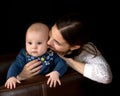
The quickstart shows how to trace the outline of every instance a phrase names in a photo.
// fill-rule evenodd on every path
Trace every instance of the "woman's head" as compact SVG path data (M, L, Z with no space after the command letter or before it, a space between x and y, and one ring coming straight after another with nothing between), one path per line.
M63 18L58 19L52 28L50 33L51 37L50 35L50 40L48 41L48 45L53 49L59 53L63 53L64 54L70 51L77 50L79 50L82 46L88 42L90 35L88 29L88 27L86 23L82 17L81 18L80 14L69 14L62 17Z

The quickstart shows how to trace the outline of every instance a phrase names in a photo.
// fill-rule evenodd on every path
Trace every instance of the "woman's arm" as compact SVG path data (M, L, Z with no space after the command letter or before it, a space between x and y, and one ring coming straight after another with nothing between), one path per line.
M78 72L82 74L84 73L84 70L85 64L72 59L73 58L67 58L63 57L65 61L66 61L69 66Z
M67 63L69 66L84 76L94 81L101 83L107 84L111 82L112 80L112 73L110 67L102 55L99 55L95 57L93 55L86 53L84 55L82 54L76 58L75 59L62 57ZM83 62L85 63L82 63Z

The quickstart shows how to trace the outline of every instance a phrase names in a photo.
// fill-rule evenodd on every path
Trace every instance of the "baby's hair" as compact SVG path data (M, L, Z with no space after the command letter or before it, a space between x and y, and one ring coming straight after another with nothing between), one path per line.
M30 31L49 31L49 27L45 24L43 23L37 22L32 24L28 27L27 32Z

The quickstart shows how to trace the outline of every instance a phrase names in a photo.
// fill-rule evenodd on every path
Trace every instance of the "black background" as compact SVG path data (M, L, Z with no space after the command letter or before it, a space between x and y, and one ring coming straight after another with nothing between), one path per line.
M24 46L25 33L27 28L31 23L41 21L49 25L50 27L53 23L54 25L55 20L64 14L71 12L80 12L86 19L90 25L91 26L92 26L94 30L93 41L97 46L109 63L111 67L113 74L113 82L111 86L113 86L110 88L113 88L115 82L118 81L118 74L117 70L118 66L118 58L117 53L119 56L117 49L118 45L117 34L118 32L116 27L117 27L116 21L118 20L117 17L118 13L117 10L118 10L117 6L117 2L105 2L99 1L97 2L93 1L75 0L33 0L29 1L25 0L24 1L20 0L11 0L10 4L9 2L8 5L8 30L5 30L8 32L3 32L4 35L1 36L5 37L3 41L0 42L2 42L2 46L0 48L0 55L5 54L17 52Z

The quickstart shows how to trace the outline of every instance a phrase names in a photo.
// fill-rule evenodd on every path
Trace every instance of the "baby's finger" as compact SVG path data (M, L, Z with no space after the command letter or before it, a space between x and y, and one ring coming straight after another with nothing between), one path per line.
M61 81L59 80L57 80L58 84L61 85Z
M54 87L56 87L56 83L57 81L52 82L54 83Z
M54 81L52 79L50 82L50 89L54 83Z
M48 78L47 83L48 86L50 82L50 78Z
M16 88L16 84L17 83L13 82L13 88Z

